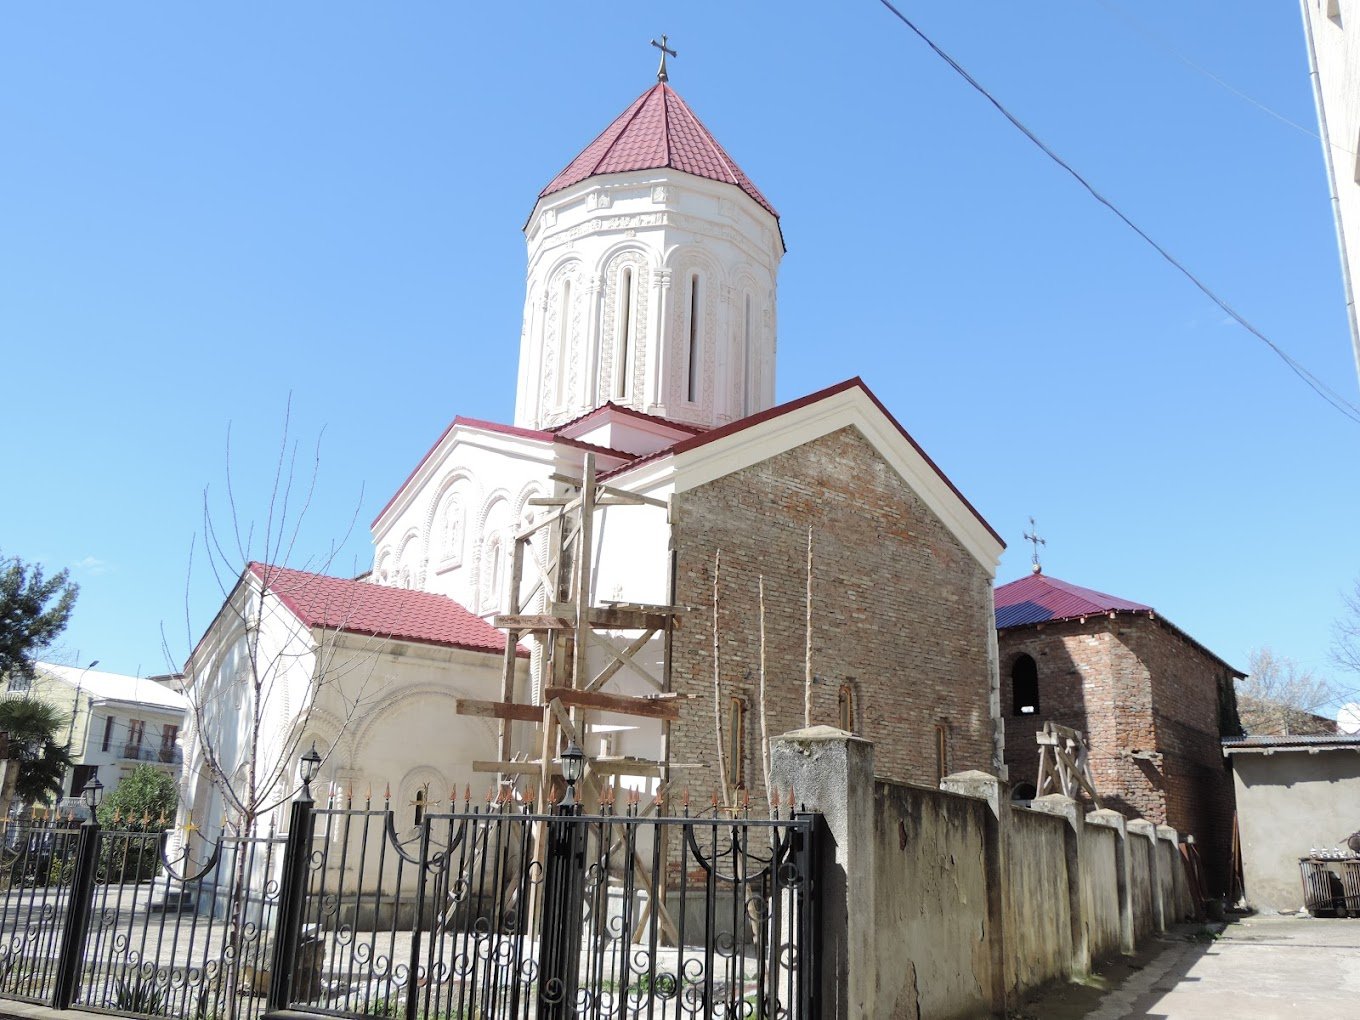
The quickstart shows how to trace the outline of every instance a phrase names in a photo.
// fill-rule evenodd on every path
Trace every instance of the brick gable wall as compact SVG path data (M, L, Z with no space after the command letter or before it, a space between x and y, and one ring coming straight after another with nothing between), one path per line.
M874 741L877 766L885 778L936 785L936 724L946 727L948 772L971 768L993 771L993 726L989 709L992 673L988 650L994 623L990 576L858 432L847 428L676 496L677 602L697 607L674 637L672 668L674 689L696 696L672 731L672 761L714 763L711 606L715 551L722 552L720 632L725 742L731 696L744 698L748 706L742 779L759 795L759 744L757 583L765 579L769 732L771 736L803 726L806 530L814 529L814 724L838 724L838 696L844 684L854 691L856 732ZM717 785L715 768L693 782Z

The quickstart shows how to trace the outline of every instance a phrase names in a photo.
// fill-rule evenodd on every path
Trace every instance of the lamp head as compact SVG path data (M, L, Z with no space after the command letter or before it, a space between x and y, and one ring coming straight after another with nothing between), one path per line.
M82 790L83 797L93 815L101 805L104 785L98 778L96 769L91 775L89 780Z
M568 784L574 784L579 781L583 773L585 754L573 739L562 753L560 761L564 778Z
M302 778L302 793L311 798L311 781L317 778L317 772L321 772L321 755L317 751L317 741L312 740L310 750L303 755L298 771Z

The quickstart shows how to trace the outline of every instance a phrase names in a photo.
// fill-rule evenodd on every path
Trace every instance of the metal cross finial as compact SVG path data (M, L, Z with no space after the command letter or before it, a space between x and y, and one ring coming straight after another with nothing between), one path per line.
M1042 569L1039 556L1039 546L1046 545L1046 540L1038 536L1035 519L1032 515L1029 519L1030 531L1023 534L1025 540L1031 542L1033 546L1032 563L1032 572L1036 574L1042 573Z
M661 51L660 62L657 73L657 81L663 83L668 82L668 77L666 61L667 55L677 58L678 54L675 50L668 48L667 44L668 38L666 34L662 34L659 42L655 39L651 41L651 45L657 48Z

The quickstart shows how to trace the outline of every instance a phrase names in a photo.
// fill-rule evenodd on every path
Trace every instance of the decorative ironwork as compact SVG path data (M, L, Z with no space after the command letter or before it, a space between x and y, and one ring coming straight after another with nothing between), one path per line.
M647 817L633 803L617 814L607 805L599 815L544 815L504 796L475 809L465 798L461 812L425 814L418 825L400 830L391 811L371 806L319 809L308 868L297 966L287 1007L332 1015L370 1014L396 1017L581 1018L812 1018L815 956L811 906L811 827L809 818Z

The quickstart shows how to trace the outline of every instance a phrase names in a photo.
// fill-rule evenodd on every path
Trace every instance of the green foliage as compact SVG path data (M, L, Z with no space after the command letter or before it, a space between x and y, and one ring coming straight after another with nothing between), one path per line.
M178 800L178 787L173 777L151 765L144 764L138 766L118 784L117 788L106 797L99 810L99 821L104 827L136 832L160 832L173 822Z
M166 997L163 990L157 986L155 976L137 977L120 978L107 1004L109 1008L120 1014L137 1014L157 1016L166 1015Z
M107 883L139 882L156 876L161 870L161 833L173 822L178 796L177 785L171 776L151 765L140 765L121 781L99 808L100 824L111 831L104 834L100 864L100 879Z
M10 756L19 762L15 792L20 801L43 802L50 796L60 797L62 780L72 763L64 743L58 742L69 721L58 709L42 701L27 696L11 696L0 700L0 732L8 732L10 741Z
M27 564L17 558L0 558L0 678L11 680L18 678L31 683L33 676L33 661L64 629L69 619L78 590L65 570L48 579L40 566Z

